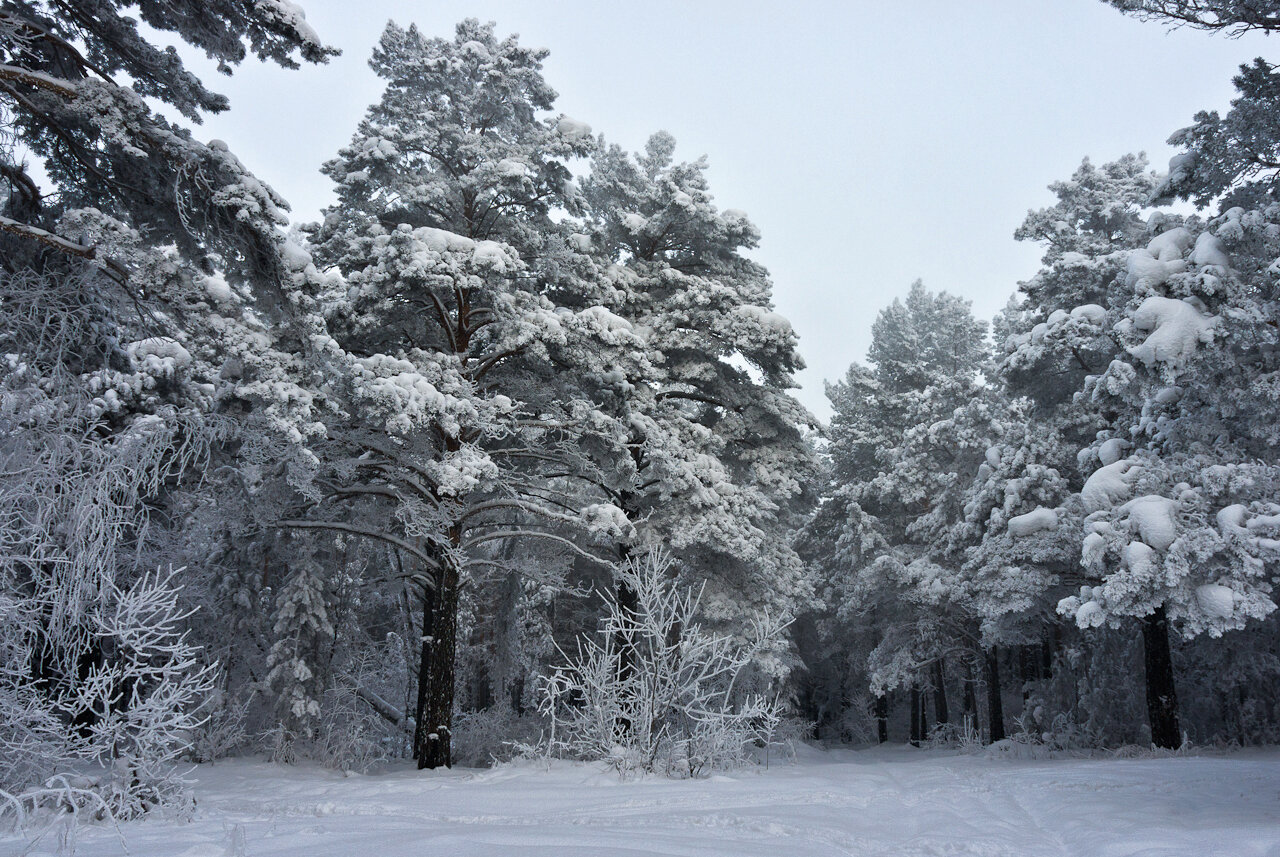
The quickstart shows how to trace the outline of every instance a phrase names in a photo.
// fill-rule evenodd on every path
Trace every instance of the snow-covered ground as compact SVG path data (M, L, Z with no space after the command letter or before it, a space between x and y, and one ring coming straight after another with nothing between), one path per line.
M1182 857L1280 855L1280 750L1152 759L1014 761L893 747L866 751L802 751L798 762L688 782L657 779L625 782L594 767L565 764L430 773L402 770L377 775L345 777L312 767L283 768L250 761L223 762L196 770L197 816L188 823L153 820L79 831L74 844L76 855L151 857L397 857L686 855L700 857L808 857L812 855L970 855L1024 857L1043 855L1178 855ZM15 838L0 838L0 854L56 854L56 835L51 833L30 852Z

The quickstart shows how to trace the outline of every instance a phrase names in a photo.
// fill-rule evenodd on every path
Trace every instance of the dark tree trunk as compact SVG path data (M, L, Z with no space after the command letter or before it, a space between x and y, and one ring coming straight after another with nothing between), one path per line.
M511 682L509 686L509 692L512 712L517 716L523 716L524 712L524 706L523 702L524 694L524 676L516 676Z
M1025 703L1030 695L1030 682L1035 679L1035 666L1029 652L1028 646L1018 646L1018 670L1023 701Z
M1248 746L1247 738L1248 734L1245 719L1245 713L1247 698L1245 687L1241 685L1237 692L1236 720L1237 728L1237 741L1241 747Z
M945 686L945 667L943 661L940 657L933 665L933 674L935 718L937 724L942 725L950 722L949 711Z
M877 723L877 730L878 742L882 744L888 742L888 715L889 711L887 695L882 695L876 697L873 704L873 713Z
M921 695L918 687L912 686L910 694L910 743L914 746L919 746L921 738Z
M619 606L624 616L631 617L637 614L639 606L639 595L632 587L619 580L616 587L616 598ZM619 677L625 679L633 675L637 665L637 654L632 644L623 642L620 638L618 651L619 657Z
M978 709L976 695L974 688L975 681L972 664L966 660L963 693L963 704L964 714L972 725L977 723Z
M1048 630L1047 637L1041 646L1042 661L1041 666L1041 677L1047 679L1052 677L1053 660L1058 648L1060 632L1056 625L1051 625Z
M633 642L620 632L615 643L618 656L618 678L620 687L625 687L633 678L637 670L638 656ZM622 616L627 617L635 616L639 607L639 597L637 592L630 586L620 580L616 584L616 599ZM620 741L631 729L632 725L630 719L620 713L615 722L615 733ZM620 562L626 562L630 555L629 548L625 545L619 547Z
M1182 743L1166 613L1161 605L1150 615L1142 619L1142 626L1146 680L1146 695L1152 742L1155 746L1170 749L1177 749Z
M620 686L625 687L637 670L638 656L633 643L620 633L615 643L618 656L618 677ZM634 616L639 610L639 593L619 579L616 584L616 600L623 616ZM637 525L643 520L639 508L640 499L634 492L623 492L619 499L619 504L628 520ZM619 715L615 722L615 732L620 738L629 732L632 724L627 717ZM626 543L618 543L617 550L620 565L625 564L631 557L631 546ZM645 467L642 453L636 444L630 451L638 473Z
M414 711L415 729L412 748L414 759L419 761L419 770L424 766L421 765L427 732L424 715L431 682L432 651L434 642L435 624L434 620L437 594L434 590L427 589L423 594L421 631L420 636L420 657L418 671L417 693Z
M469 697L461 700L461 705L468 710L484 711L493 707L495 703L493 690L490 675L477 671L477 675L473 679Z
M431 769L451 766L451 732L455 687L455 659L457 640L458 570L447 565L437 577L437 590L424 599L422 643L417 703L415 713L414 755L419 769Z
M999 741L1005 738L1003 707L1001 694L1000 677L997 649L993 647L986 651L985 666L989 716L989 738L991 742Z

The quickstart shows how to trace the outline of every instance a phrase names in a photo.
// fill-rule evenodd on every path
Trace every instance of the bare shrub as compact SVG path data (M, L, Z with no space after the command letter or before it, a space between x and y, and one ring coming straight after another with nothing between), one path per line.
M756 623L746 643L705 630L698 622L699 593L679 589L673 580L671 558L655 550L619 568L619 582L636 594L636 608L624 607L614 595L606 598L606 614L597 633L579 639L573 656L560 652L569 661L544 679L539 707L550 728L545 751L583 759L605 761L621 773L658 772L673 776L698 776L714 769L734 768L751 760L751 747L767 743L782 717L779 700L742 691L738 685L757 653L767 649L786 626L770 619Z

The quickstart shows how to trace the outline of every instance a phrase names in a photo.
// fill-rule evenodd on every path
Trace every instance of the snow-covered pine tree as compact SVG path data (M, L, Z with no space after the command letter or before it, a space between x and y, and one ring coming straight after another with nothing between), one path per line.
M0 670L6 701L23 700L21 716L5 716L6 739L31 749L22 731L38 719L58 746L46 745L23 776L46 777L70 761L109 764L107 811L137 812L173 795L156 787L164 766L189 738L203 681L182 628L187 616L178 599L202 570L156 576L153 564L181 553L172 502L192 464L203 462L220 429L211 415L221 360L208 352L220 300L236 295L213 269L222 265L242 283L254 277L275 296L292 283L281 253L282 202L219 142L200 143L180 123L161 118L144 99L156 99L192 121L227 104L182 67L178 53L154 46L130 14L217 57L228 70L248 53L294 66L294 55L322 62L329 54L292 3L144 3L141 9L108 0L81 3L13 2L0 9L0 93L7 144L0 154L0 301L6 360L0 370L5 503L3 581L6 638Z
M634 548L664 545L674 550L685 585L704 586L703 613L734 633L762 615L794 616L811 598L809 585L786 532L807 500L815 464L807 431L814 421L788 392L801 363L792 326L774 311L768 272L745 254L759 242L759 232L742 211L717 209L710 190L705 157L689 163L674 160L675 139L659 132L634 156L617 146L601 146L582 185L591 246L610 267L604 272L616 296L614 309L638 334L646 361L628 381L628 393L607 403L625 431L617 448L605 452L613 462L603 486L639 532L634 541L618 543L622 559ZM789 670L784 649L760 659L767 673L779 677ZM633 600L623 581L617 594L624 607Z
M274 228L282 222L283 200L249 173L221 141L199 142L185 128L158 115L143 99L157 99L192 121L227 108L227 99L207 89L183 64L178 53L152 45L129 12L135 8L118 0L86 0L72 4L34 0L17 0L0 11L0 95L12 132L60 191L54 207L15 149L0 155L0 173L14 200L0 221L0 230L54 251L94 262L120 281L129 273L74 233L59 233L54 222L61 211L78 206L99 208L124 221L148 227L151 240L174 243L185 256L198 259L211 252L261 273L276 265ZM143 4L139 11L142 22L206 52L228 70L246 57L246 44L257 57L296 67L295 56L321 63L336 51L322 44L296 5L280 0L248 4L235 0L179 0L173 3Z
M1081 560L1095 578L1058 607L1084 628L1114 623L1122 616L1144 617L1153 740L1162 747L1181 744L1172 681L1149 685L1163 674L1172 677L1166 625L1170 623L1188 637L1205 631L1215 636L1275 610L1270 595L1276 557L1271 548L1278 473L1268 461L1273 418L1268 407L1275 333L1266 320L1275 316L1260 287L1277 248L1270 248L1264 216L1246 219L1237 208L1210 226L1248 249L1248 225L1256 229L1255 246L1269 258L1228 255L1226 242L1191 219L1186 226L1153 216L1153 227L1168 226L1143 249L1131 251L1124 283L1132 291L1113 330L1124 349L1099 376L1089 379L1084 392L1118 416L1113 430L1080 453L1081 463L1092 471L1079 493L1087 516Z
M1276 75L1261 59L1236 78L1240 94L1225 117L1201 112L1193 125L1170 138L1188 149L1174 159L1155 196L1191 198L1204 205L1216 202L1217 214L1204 220L1157 213L1148 220L1151 241L1127 254L1123 282L1128 292L1113 330L1124 351L1084 388L1095 402L1119 414L1115 431L1081 452L1081 462L1097 465L1080 493L1089 515L1082 560L1101 583L1063 601L1059 608L1083 627L1114 623L1119 615L1149 615L1190 637L1204 632L1216 636L1273 612L1278 473L1272 461L1277 342L1275 289L1277 246L1272 169L1265 166L1280 142L1271 112ZM1171 682L1151 697L1153 739L1164 747L1179 743L1174 690ZM1169 657L1167 643L1147 654L1148 669L1159 669Z
M555 96L540 74L545 53L495 36L493 25L466 20L449 40L388 24L371 64L388 85L348 145L324 169L337 183L339 201L310 233L317 257L344 276L345 291L326 311L341 354L332 359L337 374L324 391L334 408L305 515L283 523L290 527L342 531L380 539L397 547L420 588L422 620L414 753L421 767L449 766L460 589L467 575L498 562L492 550L505 540L534 537L596 562L580 545L591 532L612 540L626 537L632 526L608 501L583 503L574 480L592 469L582 453L596 432L614 433L613 422L579 392L582 383L623 385L620 354L639 347L628 323L605 308L599 275L568 221L556 222L554 209L576 210L578 203L567 163L595 145L588 127L566 117L547 116Z
M966 496L964 520L948 534L954 549L965 551L964 572L973 609L980 618L987 646L1047 647L1050 663L1059 638L1055 604L1081 578L1075 550L1082 524L1078 501L1071 499L1083 482L1075 454L1109 426L1114 415L1081 405L1077 395L1089 374L1101 371L1118 351L1108 331L1108 308L1115 274L1123 268L1125 252L1147 238L1140 212L1155 183L1141 157L1129 156L1101 166L1085 161L1070 179L1049 186L1058 199L1053 206L1029 212L1014 237L1041 242L1045 248L1042 270L1020 286L1020 302L1014 302L995 320L997 357L990 373L993 382L991 444Z
M838 640L861 640L865 649L856 655L876 697L897 686L911 686L915 714L922 704L919 688L932 686L938 701L934 713L945 711L944 657L976 650L976 637L951 565L959 563L935 545L934 532L962 514L960 498L987 444L981 440L958 444L934 429L980 395L979 372L986 355L985 325L973 319L968 303L951 295L930 293L917 281L906 296L881 312L874 325L868 367L854 364L843 382L827 388L835 412L829 432L832 482L822 507L812 520L802 543L828 585L828 613L818 623L824 645L817 657L849 657ZM921 722L913 716L913 741L921 738Z
M1272 261L1265 214L1236 207L1209 224L1158 213L1144 220L1140 211L1158 188L1139 159L1129 158L1096 170L1086 163L1071 181L1056 187L1060 200L1054 208L1030 215L1020 234L1047 242L1046 268L1022 288L1028 300L1018 309L1022 331L1011 336L1000 372L1011 393L1028 396L1038 407L1033 415L1062 447L1041 449L1042 477L1068 479L1076 497L1051 510L1069 528L1079 521L1084 586L1057 606L1082 629L1124 626L1126 618L1137 618L1143 631L1149 716L1154 742L1163 747L1181 744L1168 624L1187 636L1237 627L1272 610L1265 531L1275 483L1260 443L1267 422L1268 346L1274 309L1266 305L1265 269ZM1163 188L1184 180L1189 159L1179 158ZM1049 547L1063 537L1060 526L1030 536ZM1230 526L1261 515L1250 536ZM977 551L998 553L1000 545L987 536ZM1233 263L1227 240L1245 252ZM1077 450L1075 468L1067 460L1073 447ZM1056 579L1073 582L1064 569Z

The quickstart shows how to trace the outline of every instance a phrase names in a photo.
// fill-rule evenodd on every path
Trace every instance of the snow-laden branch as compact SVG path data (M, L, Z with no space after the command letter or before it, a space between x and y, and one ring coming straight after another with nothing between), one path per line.
M475 504L468 508L458 519L458 524L464 524L475 516L494 510L518 510L542 518L574 525L581 525L581 519L578 515L545 507L527 500L515 498L498 499ZM485 526L484 521L475 526Z
M526 529L509 529L486 533L469 539L460 546L464 549L468 550L485 543L504 539L525 538L535 538L555 542L567 548L576 555L602 566L609 567L613 565L612 561L600 557L582 548L576 543L566 537L540 530Z
M0 80L10 81L27 85L60 95L69 99L76 98L79 93L75 86L68 81L41 72L7 64L0 64Z
M439 572L442 568L441 563L412 544L394 535L377 530L358 526L347 522L300 520L282 520L277 523L277 527L292 529L317 529L344 532L381 541L399 548L420 561L429 568ZM423 580L433 590L437 584L431 579Z
M97 262L105 267L108 274L122 284L129 276L128 270L118 263L101 255L100 248L95 245L87 245L74 242L43 229L0 215L0 230L12 234L37 241L62 253L86 260Z

